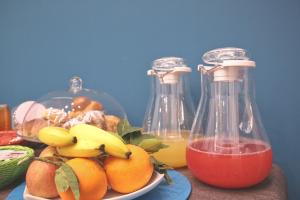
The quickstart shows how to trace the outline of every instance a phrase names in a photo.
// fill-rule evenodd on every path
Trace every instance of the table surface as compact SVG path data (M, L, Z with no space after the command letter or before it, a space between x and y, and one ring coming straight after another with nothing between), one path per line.
M244 189L235 190L221 189L209 186L199 181L191 175L191 173L186 169L177 170L185 175L190 181L192 186L192 192L189 199L192 200L200 200L198 199L205 200L288 200L287 193L287 186L286 181L284 175L282 171L278 165L274 164L272 168L271 172L268 178L267 178L261 183L257 185L250 188Z
M230 190L220 189L206 185L206 184L202 183L192 176L187 168L178 169L177 171L181 173L187 177L191 183L192 187L192 192L188 200L200 200L198 199L207 200L221 200L219 199L226 200L287 200L287 190L286 181L281 169L277 165L273 165L272 170L270 176L266 180L259 184L253 187L246 189L234 190ZM23 178L15 183L5 188L0 191L0 200L4 200L8 195L12 189L22 182L25 179Z

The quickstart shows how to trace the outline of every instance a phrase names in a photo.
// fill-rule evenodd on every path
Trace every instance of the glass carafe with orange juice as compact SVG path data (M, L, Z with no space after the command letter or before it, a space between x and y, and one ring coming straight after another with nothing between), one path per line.
M254 90L250 76L251 70L256 66L255 62L250 60L245 50L237 48L223 48L213 50L204 54L203 58L204 62L212 66L206 66L200 65L198 69L201 73L201 97L191 133L190 139L187 150L187 160L188 166L193 175L203 182L215 186L225 188L242 188L254 185L264 180L268 175L271 169L272 163L272 154L271 147L259 115L255 100Z
M186 66L182 58L174 57L166 57L155 60L153 63L152 69L146 73L153 78L152 89L150 100L143 124L143 133L152 134L159 137L164 144L168 145L168 147L161 149L152 155L157 159L172 167L177 168L186 166L186 148L187 142L190 132L195 111L193 103L190 94L186 75L191 72L191 68Z

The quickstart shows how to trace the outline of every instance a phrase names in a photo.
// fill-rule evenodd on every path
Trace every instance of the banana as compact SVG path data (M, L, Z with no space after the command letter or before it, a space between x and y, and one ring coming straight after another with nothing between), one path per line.
M38 135L38 139L42 142L50 146L60 147L63 146L71 145L77 142L77 141L76 137L72 136L68 131L69 130L59 127L45 127L41 129L40 128Z
M101 149L100 151L101 143L99 146L99 143L93 141L93 140L88 139L83 139L81 138L76 144L63 147L57 147L56 149L59 155L69 157L95 157L100 155L101 153Z
M70 134L75 137L79 140L92 140L93 142L98 144L98 147L102 145L103 143L105 152L113 156L121 158L125 158L127 159L130 157L131 153L127 146L117 137L103 130L91 125L83 124L79 124L75 126L73 126L70 130Z
M109 131L106 132L110 134L111 134L119 139L124 143L125 143L124 139L117 133Z

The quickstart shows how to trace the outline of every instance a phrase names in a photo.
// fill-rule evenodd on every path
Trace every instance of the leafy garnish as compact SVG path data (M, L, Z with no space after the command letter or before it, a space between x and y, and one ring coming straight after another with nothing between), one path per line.
M66 176L63 172L60 172L63 170L57 169L55 177L55 181L56 187L59 193L60 192L66 192L68 190L69 186Z
M123 135L123 140L128 144L130 144L137 145L140 141L142 135L141 131L134 131L136 132L127 133L124 137Z
M160 149L168 147L167 145L163 144L161 140L153 135L147 134L142 134L141 129L141 128L131 126L131 125L128 120L124 119L126 120L121 120L118 124L117 129L119 136L121 136L124 142L128 144L131 144L139 146L149 153L154 153L160 150Z
M117 127L117 131L120 136L123 137L127 135L128 134L133 133L139 131L141 131L141 128L131 126L128 120L124 119L125 120L121 120L118 124Z
M75 200L79 200L80 198L80 194L78 180L74 172L70 166L64 163L62 163L62 164L56 171L55 177L55 181L58 192L64 192L68 190L70 188L74 194Z
M171 178L167 172L167 170L173 169L173 168L157 160L152 156L150 156L150 160L154 167L155 171L159 172L160 174L164 174L164 177L167 183L168 184L172 184L173 182L172 178Z
M160 150L160 149L168 147L168 145L163 144L162 141L154 137L153 138L143 139L142 138L141 142L137 145L141 147L149 153L154 153Z

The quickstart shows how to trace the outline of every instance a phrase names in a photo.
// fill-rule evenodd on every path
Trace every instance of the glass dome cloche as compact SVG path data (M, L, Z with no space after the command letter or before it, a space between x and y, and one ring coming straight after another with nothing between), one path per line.
M28 101L21 104L15 109L13 116L13 124L18 134L26 140L34 142L40 142L37 137L37 135L40 129L47 126L56 126L68 129L75 125L83 123L93 125L110 132L116 132L117 125L121 119L127 119L126 113L120 104L111 96L106 93L84 88L82 86L82 78L75 76L70 79L70 87L68 91L55 91L47 94L36 101Z

